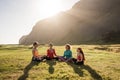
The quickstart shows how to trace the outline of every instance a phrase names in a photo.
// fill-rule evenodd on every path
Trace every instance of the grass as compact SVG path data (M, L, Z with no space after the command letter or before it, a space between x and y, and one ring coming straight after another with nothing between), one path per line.
M117 45L72 45L72 50L74 58L76 55L76 48L78 47L82 47L86 57L85 65L83 66L79 66L72 64L63 62L55 61L56 60L41 62L42 63L35 62L31 62L32 53L31 52L30 46L14 45L0 45L0 80L120 80L120 46L119 44ZM58 55L62 55L64 50L64 46L55 46L56 52ZM45 46L40 46L39 49L40 54L45 54L46 52L47 47Z

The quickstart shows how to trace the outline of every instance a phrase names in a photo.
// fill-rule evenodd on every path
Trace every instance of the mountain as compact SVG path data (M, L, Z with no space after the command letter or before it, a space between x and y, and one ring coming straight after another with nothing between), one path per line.
M120 37L119 39L120 29L120 0L81 0L75 4L71 9L65 12L62 12L52 17L41 20L38 22L36 24L33 28L30 34L21 37L19 41L19 44L31 44L35 41L37 41L44 44L44 43L48 43L51 42L55 44L64 44L68 43L72 44L91 43L120 43Z

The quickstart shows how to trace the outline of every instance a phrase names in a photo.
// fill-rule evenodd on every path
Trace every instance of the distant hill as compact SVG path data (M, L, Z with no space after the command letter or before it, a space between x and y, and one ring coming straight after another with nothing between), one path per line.
M21 37L20 41L19 39L19 44L30 44L34 42L35 41L37 41L41 43L47 43L51 42L55 44L64 44L68 43L72 44L91 43L120 43L120 4L120 0L81 0L72 7L73 8L65 12L62 12L52 17L41 20L38 22L36 24L28 35Z

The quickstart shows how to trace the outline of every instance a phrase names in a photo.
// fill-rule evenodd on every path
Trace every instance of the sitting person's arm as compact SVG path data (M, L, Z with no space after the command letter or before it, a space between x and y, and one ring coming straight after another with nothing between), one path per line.
M49 50L47 50L47 57L49 57Z
M70 50L70 54L69 52L70 55L70 58L72 58L72 52Z
M82 49L81 48L82 58L83 62L85 59L84 53Z
M65 51L63 55L62 57L65 57Z
M83 61L83 56L84 55L80 54L81 58L81 61Z
M55 56L57 56L55 50L55 49L52 50L55 52L53 52Z

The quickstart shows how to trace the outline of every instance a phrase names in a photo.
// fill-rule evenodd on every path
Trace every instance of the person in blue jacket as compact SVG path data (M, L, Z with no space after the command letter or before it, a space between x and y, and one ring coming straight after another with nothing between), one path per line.
M62 61L67 62L71 62L72 60L72 51L70 50L71 48L72 47L68 44L66 44L65 47L66 50L64 51L64 55L59 57L59 60Z

